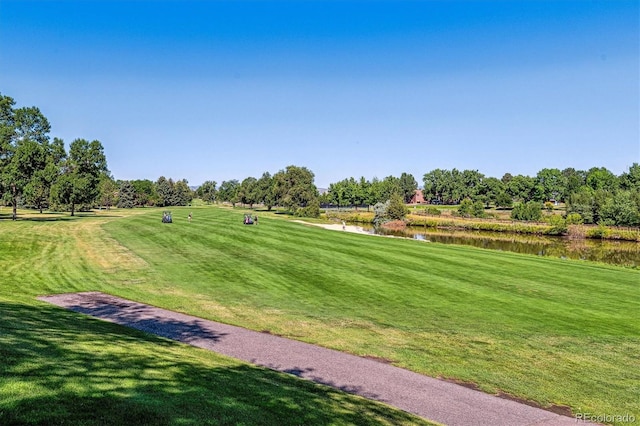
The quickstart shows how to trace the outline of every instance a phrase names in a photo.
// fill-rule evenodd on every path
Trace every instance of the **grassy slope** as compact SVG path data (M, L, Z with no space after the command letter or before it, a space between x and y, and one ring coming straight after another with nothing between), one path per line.
M123 282L111 291L117 294L205 317L288 336L363 355L383 357L415 371L477 383L482 389L492 392L500 391L541 403L569 405L573 410L605 414L630 412L640 416L638 357L640 350L640 275L638 271L594 264L487 251L470 248L332 232L262 216L259 227L241 226L242 211L196 208L194 223L185 223L186 212L176 211L176 224L161 226L156 214L108 223L104 229L147 262L149 272L134 274L140 281L127 285Z
M152 424L414 424L420 420L388 407L286 375L255 367L205 351L115 325L95 320L36 301L33 297L39 294L87 290L127 293L132 289L143 300L144 291L139 286L153 287L154 280L161 279L162 274L118 244L99 228L99 224L110 219L104 218L64 218L58 221L0 221L0 424L68 424L73 425ZM58 216L43 216L54 220Z

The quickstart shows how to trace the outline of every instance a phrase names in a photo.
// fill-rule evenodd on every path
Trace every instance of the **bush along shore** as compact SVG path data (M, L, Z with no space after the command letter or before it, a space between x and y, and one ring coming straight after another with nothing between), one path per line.
M507 232L513 233L558 236L566 235L576 238L582 238L616 240L633 241L640 242L640 230L631 228L625 229L601 225L575 225L569 224L559 215L549 216L547 223L518 221L501 221L493 219L469 219L457 217L450 217L431 216L408 214L404 220L406 225L412 227L427 227L445 229L454 229L478 231ZM353 223L374 224L375 213L364 211L350 211L346 212L326 212L326 219L343 221Z

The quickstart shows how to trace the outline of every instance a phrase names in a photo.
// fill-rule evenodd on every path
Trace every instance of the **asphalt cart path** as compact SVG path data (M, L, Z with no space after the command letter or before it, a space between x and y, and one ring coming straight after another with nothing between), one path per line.
M209 350L254 364L293 375L391 405L424 418L448 425L489 425L493 426L540 425L576 425L576 419L568 417L511 400L491 395L448 382L425 376L384 363L289 339L211 321L123 299L98 292L85 292L41 297L39 299L67 309Z

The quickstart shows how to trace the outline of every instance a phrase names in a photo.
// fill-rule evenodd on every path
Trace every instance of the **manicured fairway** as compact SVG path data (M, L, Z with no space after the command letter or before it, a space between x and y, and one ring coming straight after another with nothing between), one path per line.
M639 271L583 262L543 258L462 247L328 231L261 214L259 226L242 226L242 210L204 208L174 209L174 224L161 224L159 210L124 218L104 219L102 230L94 226L97 220L11 224L15 232L35 234L28 238L7 238L7 222L0 223L3 240L1 280L12 282L0 291L0 297L40 307L30 300L36 294L86 290L98 290L207 318L274 333L362 355L379 357L424 374L471 382L488 392L503 392L544 405L568 405L576 412L607 414L631 413L640 418L640 374L637 368L640 358L640 275ZM190 210L195 213L192 224L185 219Z
M108 323L75 314L35 300L34 295L92 288L113 290L120 285L126 287L152 278L143 261L133 258L100 230L99 225L109 218L80 218L75 220L65 219L57 222L0 221L0 424L120 425L131 424L141 425L264 424L428 424L420 419L379 404L289 376L258 368L205 351Z

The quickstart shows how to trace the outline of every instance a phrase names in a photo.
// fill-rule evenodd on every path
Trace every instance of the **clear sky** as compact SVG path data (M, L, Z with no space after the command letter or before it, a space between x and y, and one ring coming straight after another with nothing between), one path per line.
M350 176L372 178L411 172L421 185L423 174L437 168L476 169L488 176L500 177L505 173L534 175L542 168L605 166L618 175L640 160L640 1L630 1L306 1L64 1L0 0L0 93L14 97L18 106L38 106L52 124L52 134L70 143L74 138L97 139L103 143L110 170L116 179L186 178L191 185L274 173L292 164L313 170L319 188Z

